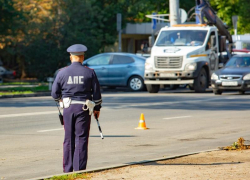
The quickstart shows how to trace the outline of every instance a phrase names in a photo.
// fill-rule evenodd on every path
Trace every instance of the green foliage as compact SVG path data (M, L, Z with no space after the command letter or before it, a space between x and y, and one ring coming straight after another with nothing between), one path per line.
M1 23L0 30L0 38L2 34L3 35L10 35L12 34L15 27L16 25L17 27L19 23L21 18L22 18L22 14L15 10L13 6L14 4L13 0L0 0L0 25ZM0 39L0 43L2 40L3 39Z
M214 7L215 10L217 10L217 15L229 26L231 30L230 31L231 34L234 34L233 30L232 17L232 16L237 15L239 16L237 25L238 33L238 34L242 34L249 33L250 31L250 17L249 13L250 5L250 1L248 0L230 0L226 1L222 0L210 0L210 3L212 7Z
M70 45L79 43L84 44L89 48L85 58L88 58L99 53L103 52L105 47L114 44L118 37L116 27L116 13L122 13L122 27L124 28L127 22L135 23L142 22L151 22L151 18L146 18L145 15L155 12L159 14L169 14L169 1L165 0L71 0L0 0L0 5L1 9L0 14L0 57L6 66L17 71L18 77L35 77L41 80L45 81L47 77L52 76L56 70L69 64L69 54L65 51ZM217 12L219 17L230 27L232 27L232 15L239 15L238 32L242 34L250 32L250 16L248 12L250 5L249 0L210 0L210 2ZM180 0L180 8L184 8L187 12L196 5L194 0Z
M1 58L6 65L17 71L18 76L22 78L27 77L34 77L44 81L48 77L53 75L54 71L69 64L69 54L65 51L70 45L80 43L85 44L88 48L85 59L104 51L105 46L112 45L117 40L116 19L116 13L122 13L122 25L124 28L127 22L137 22L152 21L144 16L153 12L164 13L169 13L169 2L165 0L160 0L156 3L152 0L61 0L35 0L31 1L27 0L20 1L16 0L0 0L2 6L1 17L1 22L6 22L0 32L0 37L5 40L3 42L4 49L0 49ZM181 5L189 6L190 1L181 1Z
M151 19L144 16L147 15L151 14L154 12L158 14L168 14L170 13L169 8L169 1L163 0L158 0L157 2L154 0L142 0L138 1L134 4L130 6L131 12L135 12L130 14L128 14L132 17L127 20L130 20L132 22L151 22ZM179 0L179 6L187 12L193 7L195 6L195 1L193 0Z
M211 0L210 2L213 7L218 10L217 13L217 15L221 18L223 22L227 24L228 28L229 26L231 30L231 34L233 34L233 30L232 17L234 15L238 15L240 9L239 2L240 0L231 0L227 1L219 0Z
M240 9L238 14L239 16L239 20L238 27L239 25L239 30L238 32L242 34L246 33L250 33L250 16L249 12L250 6L250 2L247 0L240 0L239 5Z

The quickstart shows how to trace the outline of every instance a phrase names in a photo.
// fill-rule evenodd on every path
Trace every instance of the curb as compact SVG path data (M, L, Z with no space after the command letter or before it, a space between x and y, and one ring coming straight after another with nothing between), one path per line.
M221 150L219 149L209 149L211 150L200 151L184 154L174 155L176 156L171 156L160 158L153 159L140 161L136 162L129 162L125 164L119 164L103 167L98 168L94 169L85 170L68 173L65 173L52 175L41 177L39 177L31 179L26 179L29 180L42 180L51 178L55 176L60 176L72 174L90 173L100 172L101 171L113 169L120 168L128 166L140 164L152 162L166 160L179 158L191 155L195 155L196 154Z
M47 96L51 96L51 92L43 92L39 93L27 94L13 95L0 95L0 99L3 98L13 98L28 97L36 97Z

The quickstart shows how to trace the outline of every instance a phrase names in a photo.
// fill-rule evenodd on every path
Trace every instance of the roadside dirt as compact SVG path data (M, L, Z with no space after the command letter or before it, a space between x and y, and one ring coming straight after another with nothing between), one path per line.
M246 150L230 150L232 151L221 150L191 155L175 159L166 160L148 163L137 165L128 166L126 167L108 170L90 174L92 180L245 180L250 179L250 150L248 149Z

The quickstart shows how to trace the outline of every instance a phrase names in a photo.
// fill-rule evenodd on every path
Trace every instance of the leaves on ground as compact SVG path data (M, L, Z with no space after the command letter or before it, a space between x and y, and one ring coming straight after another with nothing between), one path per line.
M222 148L224 150L243 150L250 149L250 145L246 145L244 144L245 140L243 137L240 137L237 142L234 142L231 146L227 146Z

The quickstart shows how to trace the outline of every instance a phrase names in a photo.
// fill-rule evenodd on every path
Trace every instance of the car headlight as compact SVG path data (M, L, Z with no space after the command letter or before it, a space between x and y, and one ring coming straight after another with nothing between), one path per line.
M196 70L197 64L195 63L190 63L185 66L185 70L194 70L192 71Z
M248 74L244 76L243 79L244 80L250 80L250 74Z
M217 76L214 72L211 77L212 80L218 80L219 79L218 76L218 74Z
M146 62L145 65L145 70L152 70L153 68L152 64L148 62Z

